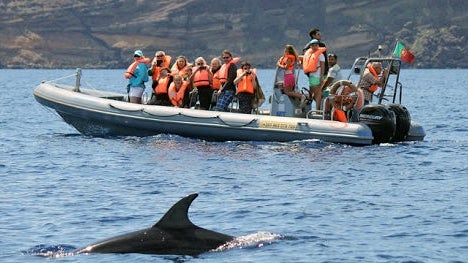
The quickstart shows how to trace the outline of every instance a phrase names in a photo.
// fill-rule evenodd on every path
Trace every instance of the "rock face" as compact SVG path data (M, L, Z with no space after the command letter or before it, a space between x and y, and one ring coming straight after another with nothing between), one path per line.
M131 62L133 50L142 49L147 57L153 57L156 50L163 50L174 58L184 54L191 62L200 55L209 60L227 49L259 68L273 68L285 44L293 44L300 53L303 45L309 41L308 31L313 27L319 27L329 52L337 53L341 66L349 68L355 57L377 52L377 45L383 45L382 55L391 55L397 39L403 42L416 56L416 63L410 66L420 68L467 68L468 4L465 0L434 1L428 0L358 1L322 0L311 1L231 0L169 0L165 1L143 0L128 1L124 0L25 0L0 1L0 68L124 68Z

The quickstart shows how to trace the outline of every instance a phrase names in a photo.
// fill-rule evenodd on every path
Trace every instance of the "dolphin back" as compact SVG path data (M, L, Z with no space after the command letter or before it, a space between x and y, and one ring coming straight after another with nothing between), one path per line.
M193 201L199 194L195 193L185 197L181 199L170 208L165 214L153 227L166 228L180 228L195 227L188 217L188 212L189 208Z
M195 255L212 250L234 239L234 237L196 226L188 219L188 210L192 202L199 195L195 193L187 196L181 199L171 207L159 221L150 228L145 229L117 236L89 245L86 247L75 251L75 254L86 253L129 253L162 254Z

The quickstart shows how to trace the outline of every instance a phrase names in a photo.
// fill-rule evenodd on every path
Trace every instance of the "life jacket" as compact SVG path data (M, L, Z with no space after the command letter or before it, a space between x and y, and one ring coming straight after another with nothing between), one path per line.
M305 74L306 74L318 71L318 66L320 54L321 54L326 51L326 47L319 47L317 51L316 50L314 53L312 49L308 49L304 55L303 60L303 70Z
M157 94L166 94L168 93L168 89L169 85L172 80L172 76L169 75L164 78L160 78L158 81L158 85L154 88L154 93Z
M285 66L287 66L288 67L284 70L290 71L294 69L295 61L296 59L294 55L290 54L286 54L281 58L280 65ZM287 63L288 58L291 62L290 66L289 64L288 66Z
M171 56L167 55L165 55L162 63L160 66L153 66L151 68L153 72L152 76L152 80L154 81L158 80L159 76L160 69L163 68L170 68L171 58ZM155 56L152 61L152 66L153 64L153 62L156 63L157 59Z
M210 85L209 76L209 68L205 66L205 69L202 69L197 71L198 68L194 68L194 72L195 72L193 79L193 83L195 87L205 86L209 86Z
M370 63L367 66L367 68L369 71L374 77L374 78L379 79L379 77L377 73ZM378 84L373 84L367 89L371 92L374 92L379 88Z
M173 106L177 107L181 107L179 106L182 105L186 89L188 85L188 82L184 81L183 80L180 88L177 92L176 87L176 86L174 82L171 83L168 89L168 96Z
M136 60L131 64L129 66L126 71L124 75L126 79L130 79L132 76L136 76L134 74L134 72L137 66L141 63L143 63L148 64L150 60L149 58L141 57L139 58L141 59Z
M241 78L237 84L237 90L236 94L243 93L247 93L254 94L254 87L252 81L255 81L256 75L256 69L250 69L251 73L252 74L245 75L242 79ZM238 69L237 72L237 76L240 76L245 71L242 69Z
M187 63L184 67L179 69L179 66L178 68L177 63L176 63L172 66L171 71L171 75L174 76L179 75L183 77L185 77L187 70L187 68L189 64Z
M227 64L223 64L219 70L219 78L221 85L222 85L227 82L228 74L228 70L231 64L236 64L240 59L241 58L238 57L234 58L229 62Z
M343 110L335 108L333 110L333 120L335 120L341 122L348 122L346 115L346 114Z
M222 86L220 80L219 76L220 72L220 69L218 69L213 75L212 85L212 89L215 90L219 90L221 87Z

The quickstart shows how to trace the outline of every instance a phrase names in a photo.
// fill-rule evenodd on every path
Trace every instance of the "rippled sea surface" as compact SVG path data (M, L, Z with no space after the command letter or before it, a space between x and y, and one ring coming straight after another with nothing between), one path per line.
M145 137L98 138L83 136L66 124L51 110L42 106L33 99L32 90L43 80L49 80L73 74L75 70L0 70L0 175L0 262L47 262L52 251L60 255L59 262L468 262L468 127L466 91L468 84L468 69L448 70L403 70L400 78L405 89L403 103L409 110L413 119L423 125L427 134L425 141L357 147L313 141L302 141L287 143L243 142L209 142L169 135ZM205 253L196 257L124 254L66 255L71 251L102 239L151 226L180 198L194 192L200 193L189 210L190 219L198 226L239 237L242 242L226 250ZM116 91L125 89L122 70L83 70L82 86ZM274 70L259 70L259 77L266 94L270 93Z

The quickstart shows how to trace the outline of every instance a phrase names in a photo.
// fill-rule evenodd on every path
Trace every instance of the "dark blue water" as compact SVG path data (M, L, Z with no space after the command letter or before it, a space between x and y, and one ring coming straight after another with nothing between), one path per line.
M422 142L416 142L358 147L312 141L285 143L229 142L210 142L167 135L142 138L130 137L107 139L82 136L66 124L52 111L38 104L32 96L32 89L42 81L73 74L75 70L0 70L0 132L1 136L0 147L0 262L46 262L46 256L58 251L62 262L468 262L468 137L466 88L468 84L468 70L403 70L401 77L405 91L404 103L414 119L425 127L427 138ZM239 242L227 250L202 254L197 257L165 256L131 254L123 255L87 255L67 256L68 252L104 238L152 226L179 198L194 192L200 193L190 209L190 218L199 226L239 237ZM84 70L83 86L117 91L125 88L122 70ZM259 77L265 91L269 95L273 70L260 70Z

